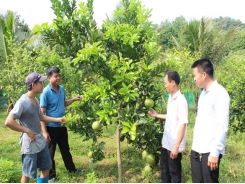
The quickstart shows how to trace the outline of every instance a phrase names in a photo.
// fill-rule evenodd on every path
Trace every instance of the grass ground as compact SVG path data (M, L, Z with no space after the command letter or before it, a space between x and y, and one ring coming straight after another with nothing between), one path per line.
M116 146L116 142L113 135L105 130L102 137L100 137L100 141L106 142L105 149L105 158L104 160L91 165L90 160L87 156L91 142L89 141L82 141L80 135L69 131L69 142L75 165L80 168L84 168L87 172L80 174L71 174L66 171L58 148L55 156L58 178L59 176L59 182L64 183L89 182L109 183L113 183L117 182L117 169ZM227 139L226 150L226 154L222 159L220 167L220 182L227 183L237 183L245 181L245 147L244 143L245 137L244 133L240 133L234 134L230 131ZM145 164L141 157L141 153L129 145L125 141L121 143L122 149L123 177L123 182L128 183L145 183L151 182L156 183L160 182L160 172L156 170L149 174L142 174L142 170ZM21 168L21 160L19 144L19 139L20 133L11 130L3 125L7 114L5 109L0 110L0 152L1 154L0 159L13 162L13 166L12 169L17 168ZM183 171L182 176L184 182L191 182L190 164L189 157L191 147L195 114L190 111L187 138L187 148L183 155L182 163ZM7 182L19 182L21 175L21 171L15 173L15 180L9 181ZM7 174L11 168L5 171ZM35 180L31 181L35 183Z

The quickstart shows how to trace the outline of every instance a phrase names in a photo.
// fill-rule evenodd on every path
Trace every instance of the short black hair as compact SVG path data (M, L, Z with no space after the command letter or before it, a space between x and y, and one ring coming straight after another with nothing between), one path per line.
M33 82L32 84L28 85L26 85L26 86L29 92L30 91L32 90L32 86ZM37 81L33 83L35 83L36 84L39 82Z
M27 85L29 86L26 86L29 92L30 91L32 90L32 85Z
M204 58L202 59L197 60L192 64L191 68L195 68L197 67L200 72L204 72L208 74L209 76L213 78L214 72L213 64L211 60L206 58Z
M60 73L60 69L58 67L52 66L48 68L46 72L47 77L51 77L53 73Z
M177 71L171 70L167 72L165 76L168 76L168 80L170 83L173 79L178 86L180 83L180 76Z

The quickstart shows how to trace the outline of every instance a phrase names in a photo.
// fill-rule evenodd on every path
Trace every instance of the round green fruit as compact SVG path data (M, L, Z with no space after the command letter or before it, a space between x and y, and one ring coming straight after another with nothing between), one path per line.
M92 158L93 152L91 151L88 152L88 157L91 158Z
M144 103L147 108L152 108L154 105L154 101L151 99L146 99Z
M146 160L147 154L148 154L146 150L145 149L142 153L142 156L143 160Z
M93 121L92 128L93 130L98 131L102 128L101 123L99 121L95 121L94 123Z
M154 166L156 164L155 157L154 155L150 154L148 156L147 154L146 161L146 162L152 166Z
M138 109L140 105L137 101L136 106L135 108Z
M144 168L144 171L147 172L151 172L152 170L151 166L150 165L146 165Z
M143 118L141 118L138 123L138 125L145 124L147 123L147 120Z

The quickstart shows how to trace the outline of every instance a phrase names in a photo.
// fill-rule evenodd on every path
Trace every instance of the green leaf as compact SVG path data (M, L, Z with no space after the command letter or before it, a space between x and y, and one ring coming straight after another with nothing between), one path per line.
M97 111L96 114L102 117L106 115L106 111L104 110L99 110L101 111Z
M123 95L128 94L129 91L127 87L125 88L126 87L122 88L118 91L119 93L119 94Z
M133 131L133 132L128 133L130 134L130 138L131 140L135 140L136 136L136 132Z
M124 97L124 101L127 102L129 102L129 98L130 100L129 96L125 96L127 97Z
M121 134L125 134L131 130L127 127L123 127L122 132L121 130Z
M131 131L135 131L136 133L136 129L137 125L135 124L131 127Z
M131 123L129 122L123 121L122 124L124 126L131 127Z

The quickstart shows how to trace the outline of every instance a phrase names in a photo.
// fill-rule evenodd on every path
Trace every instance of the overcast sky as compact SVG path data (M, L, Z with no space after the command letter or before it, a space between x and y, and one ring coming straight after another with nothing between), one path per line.
M200 20L202 17L217 18L221 16L225 17L227 16L235 19L239 19L245 24L245 0L141 0L142 4L147 8L152 10L152 15L150 19L154 23L159 24L167 19L171 21L177 17L183 15L187 20L196 19ZM21 17L29 26L32 29L35 24L41 24L45 22L49 22L51 23L54 16L53 12L51 8L51 4L50 0L0 0L0 13L10 10L17 12ZM106 15L111 16L116 6L121 1L117 0L94 0L94 17L99 26L101 25L106 18ZM86 1L87 0L77 0L77 2Z

